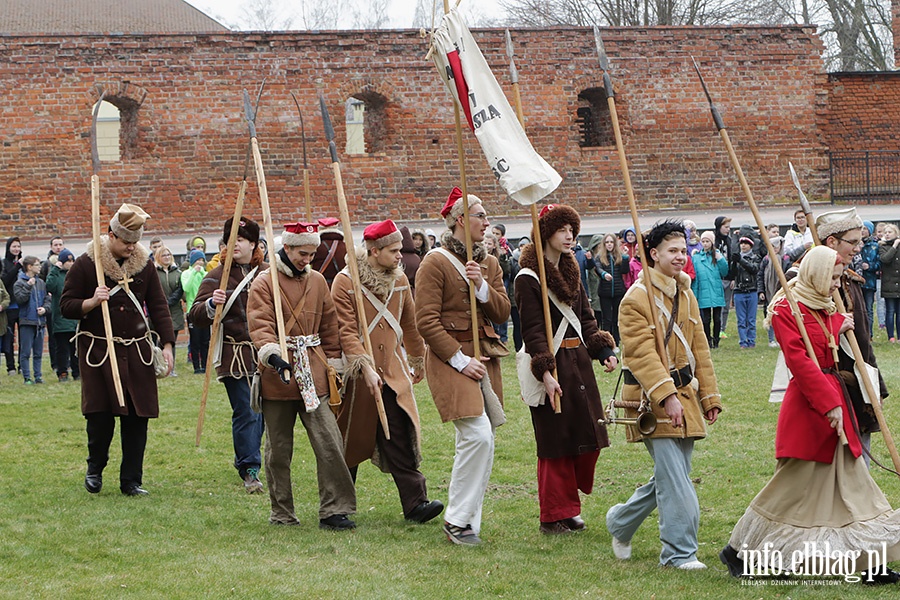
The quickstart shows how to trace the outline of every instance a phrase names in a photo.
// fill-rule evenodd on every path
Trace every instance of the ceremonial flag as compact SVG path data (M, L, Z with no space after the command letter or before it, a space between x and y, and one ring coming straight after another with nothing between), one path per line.
M454 8L444 16L433 37L433 60L443 81L464 112L469 126L474 132L492 171L503 189L517 202L524 205L534 204L554 191L562 181L561 177L533 148L500 86L496 80L470 32Z

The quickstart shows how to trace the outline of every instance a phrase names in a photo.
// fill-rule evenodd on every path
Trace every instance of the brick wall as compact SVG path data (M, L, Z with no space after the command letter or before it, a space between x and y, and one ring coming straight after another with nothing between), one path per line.
M864 150L900 150L900 71L852 73L833 73L828 75L827 92L828 101L826 110L823 114L822 130L831 151L838 152Z
M304 110L315 216L336 213L336 194L317 105L315 82L322 79L341 150L344 146L343 102L354 93L385 97L379 153L343 158L343 184L356 223L389 217L399 220L433 219L458 176L452 104L431 63L423 61L428 44L413 31L347 31L314 33L106 36L0 36L0 81L7 90L0 111L0 235L13 231L36 237L58 231L80 236L90 232L90 112L102 89L123 109L122 161L102 166L102 200L104 219L123 201L137 201L153 216L152 231L171 233L213 228L233 209L248 136L242 113L242 88L254 91L264 77L267 85L256 124L275 222L302 217L302 157L299 119L289 92L294 92ZM723 115L757 201L770 204L794 197L785 164L792 159L813 198L827 188L827 147L816 119L827 107L820 41L812 27L663 28L605 29L603 38L611 61L619 114L639 206L649 208L708 207L714 211L744 202L689 59L695 55ZM602 85L590 30L582 28L513 31L528 131L535 147L565 178L552 200L572 203L585 213L618 212L628 209L615 147L580 148L576 117L581 90ZM472 135L465 136L470 191L481 195L492 215L522 215L526 212L502 196ZM509 89L503 30L476 30L476 39L502 85ZM255 185L246 198L250 214L260 215Z

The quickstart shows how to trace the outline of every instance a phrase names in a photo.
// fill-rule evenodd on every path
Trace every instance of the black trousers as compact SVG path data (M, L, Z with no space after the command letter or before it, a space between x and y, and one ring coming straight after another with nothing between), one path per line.
M601 296L600 299L602 321L600 324L600 328L610 333L613 337L617 345L620 341L618 322L618 316L619 308L622 298L620 297L611 297Z
M75 334L72 332L55 332L51 338L55 339L56 351L56 364L54 369L57 375L66 374L71 366L73 378L78 378L80 374L79 369L79 365L76 353L76 344L69 339Z
M144 454L146 446L149 418L135 416L132 402L126 393L126 400L130 415L119 417L122 458L120 469L120 488L124 490L135 485L141 486ZM109 412L85 414L88 443L87 473L92 474L101 474L109 461L109 450L115 430L115 416Z
M722 325L721 321L722 319L723 307L714 307L712 308L704 308L700 309L701 319L703 324L704 330L711 348L717 348L719 343L720 336ZM710 321L712 321L713 329L710 329Z

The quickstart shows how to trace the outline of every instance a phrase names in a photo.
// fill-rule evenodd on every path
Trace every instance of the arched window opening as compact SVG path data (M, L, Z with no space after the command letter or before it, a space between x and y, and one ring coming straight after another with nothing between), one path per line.
M578 106L576 112L576 122L579 128L579 147L586 147L615 146L615 139L604 87L584 89L578 96Z

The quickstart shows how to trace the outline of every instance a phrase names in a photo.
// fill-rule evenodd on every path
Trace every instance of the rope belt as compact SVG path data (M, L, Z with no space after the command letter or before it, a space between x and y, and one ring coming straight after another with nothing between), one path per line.
M153 366L153 350L152 332L148 331L143 336L135 338L125 338L113 336L113 342L126 347L137 343L143 340L147 341L149 348L149 358L145 358L140 346L137 346L138 354L141 361L145 366ZM107 341L105 336L97 336L87 331L79 331L69 340L75 342L79 336L88 336L91 340L85 357L86 365L93 368L98 368L104 364L109 357L110 353L110 349L108 345L105 353L101 361L95 364L90 362L90 356L96 340Z
M229 376L236 378L245 378L250 379L256 370L255 367L251 371L245 360L241 351L241 347L248 347L255 357L255 347L252 341L248 340L244 341L237 341L231 336L227 336L223 342L233 346L233 354L229 368Z

